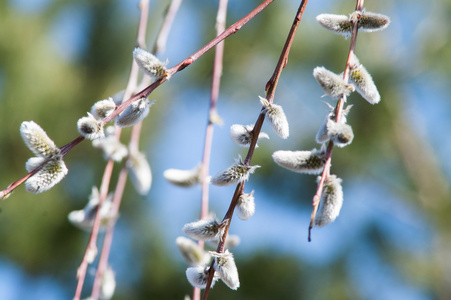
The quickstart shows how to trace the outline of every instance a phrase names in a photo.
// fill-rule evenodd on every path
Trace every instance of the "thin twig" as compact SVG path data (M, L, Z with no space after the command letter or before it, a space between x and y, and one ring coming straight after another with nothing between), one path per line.
M272 76L266 85L267 99L273 101L276 88L282 71L287 63L289 54L294 37L301 20L307 4L309 0L303 0L300 5L289 33L280 57ZM238 184L236 188L227 212L223 218L223 222L227 220L224 232L218 245L216 252L220 253L224 252L224 249L226 240L233 215L234 210L237 204L239 197L243 193L245 185L244 181ZM259 134L265 118L264 108L263 107L254 125L253 136L244 164L249 165L252 159ZM214 273L214 260L210 263L209 276L204 295L202 299L207 300Z
M155 54L164 52L166 46L169 33L178 10L183 0L172 0L165 15L164 20L153 48L152 49L152 53Z
M77 275L78 281L74 298L74 300L79 300L80 298L84 282L88 265L92 262L97 253L97 248L96 243L98 234L100 227L100 207L102 206L104 199L106 199L108 191L108 186L111 178L112 170L114 165L114 161L110 160L106 165L102 181L100 192L99 203L98 202L99 209L97 209L96 215L87 248L83 257L82 262L77 271Z
M215 54L214 58L212 80L209 112L207 125L205 135L203 158L201 168L201 183L202 187L201 212L200 218L204 219L208 218L209 210L209 183L207 179L209 172L212 142L215 122L218 122L217 103L219 95L221 78L223 65L224 42L221 42L215 46ZM225 30L227 10L228 0L220 0L218 4L218 8L216 20L216 25L217 37ZM193 287L193 300L200 300L201 293L199 288ZM199 247L204 248L204 242L200 239L198 242Z
M312 204L313 208L312 212L309 226L308 231L308 241L311 242L311 231L313 227L315 218L318 208L320 201L325 180L330 174L332 152L334 145L333 141L329 141L326 152L326 160L322 174L320 180L318 184L317 190L313 198ZM343 78L346 83L349 77L350 67L350 59L355 49L357 39L358 29L358 24L357 20L353 20L352 26L352 32L350 45L346 62L345 69L343 74ZM338 122L342 117L343 107L346 100L346 95L343 95L338 101L335 110L335 121ZM357 0L356 7L355 11L363 11L363 6L364 0Z
M98 299L100 292L101 284L103 275L108 266L108 259L112 244L115 224L115 222L107 228L103 242L103 244L91 293L91 299ZM127 168L123 166L119 175L112 203L111 212L114 216L118 216L121 201L127 178ZM149 0L141 0L139 7L141 11L138 29L137 39L137 43L140 47L145 41L147 24L149 13ZM138 64L133 60L127 85L122 101L131 97L137 86L139 71ZM135 143L131 143L131 147L137 147L139 136L141 126L141 122L132 128L132 139ZM120 140L121 128L116 128L115 134L117 139ZM136 127L139 127L136 134ZM99 212L101 206L99 204Z
M240 30L242 26L243 26L258 14L265 8L275 0L266 0L250 13L243 18L232 25L219 36L214 39L195 53L175 66L167 70L168 76L159 79L139 92L129 99L118 106L115 111L103 120L102 123L105 124L111 121L132 103L143 97L147 97L154 90L163 83L170 77L179 72L191 64L208 51L214 47L220 42L226 38ZM63 147L66 154L84 139L79 136L74 140ZM6 196L21 184L15 184L14 188L10 187L0 192L0 196ZM23 183L26 176L31 177L27 175L17 182Z
M109 256L111 248L114 233L115 221L107 228L105 235L96 273L91 294L91 299L97 299L100 293L102 278L105 271L107 269ZM119 212L119 209L125 187L128 172L126 167L124 165L120 172L113 198L112 206L111 211L111 215L117 217ZM100 205L99 210L100 212Z

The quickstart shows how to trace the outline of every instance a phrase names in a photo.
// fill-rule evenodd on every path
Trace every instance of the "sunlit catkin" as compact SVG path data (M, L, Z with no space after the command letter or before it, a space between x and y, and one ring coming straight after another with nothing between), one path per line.
M60 152L53 141L49 138L45 131L36 123L33 121L25 121L21 123L20 131L21 135L25 143L32 152L38 156L49 158L55 155L59 155Z
M232 139L236 144L245 147L251 146L250 145L253 139L253 125L249 125L233 124L230 128L230 134ZM269 137L266 133L262 132L261 131L258 137L259 138L265 138L269 139ZM258 147L258 145L255 146Z
M166 68L166 63L161 62L157 57L147 51L140 48L135 48L133 52L133 56L140 69L148 75L154 78L158 79L168 75Z
M310 151L285 151L281 150L274 152L272 156L274 161L280 166L295 172L315 175L321 173L324 167L325 161L325 147L322 147L320 150L314 149Z
M349 145L353 140L354 136L352 128L350 125L341 122L339 123L335 122L332 116L329 114L317 133L316 138L315 137L316 142L322 144L330 140L334 142L335 146L342 147Z
M238 289L240 285L238 272L232 253L227 250L223 253L211 252L210 253L214 258L214 266L213 266L219 277L227 286L233 290Z
M237 200L236 210L235 210L238 217L242 220L247 220L254 215L255 211L255 206L254 191L249 192L251 193L244 193L240 195L238 201Z
M206 288L207 283L208 281L209 267L207 267L199 265L200 266L196 266L187 268L186 272L186 276L189 283L194 287L196 287L202 289ZM214 276L210 287L213 287L215 283L219 278L218 276Z
M351 126L347 124L339 123L332 121L331 125L333 125L328 128L328 137L329 135L331 141L337 146L342 148L352 143L354 136L354 134Z
M339 98L343 96L348 96L354 89L353 85L348 84L344 81L343 77L332 72L323 67L316 67L313 71L313 75L325 93L324 97L325 96L329 96L333 98Z
M245 181L249 179L249 175L253 173L256 169L260 167L259 165L253 166L249 166L243 163L240 157L234 165L220 172L210 179L213 185L222 186L232 185L241 182Z
M197 221L185 224L182 229L185 234L190 237L197 240L212 240L216 238L220 238L223 232L225 223L220 223L214 219L208 220L202 219Z
M200 175L201 165L199 165L194 168L190 170L169 169L164 171L163 175L166 180L172 184L182 187L190 187L196 184L200 183Z
M56 159L51 159L35 174L26 180L25 184L25 188L27 192L33 193L37 194L48 190L54 186L62 180L68 172L68 170L62 158L54 158Z
M376 104L380 102L381 98L376 86L371 76L367 70L359 61L356 55L352 52L349 65L350 67L350 74L349 78L354 85L358 93L371 104Z
M101 100L95 103L91 108L91 113L97 120L101 120L107 117L108 116L115 110L116 106L115 102L112 100L114 99L110 97L109 99Z
M92 140L99 138L103 138L105 137L103 128L103 124L102 121L96 119L92 114L88 112L88 116L80 118L77 123L77 127L79 132L83 137L87 139Z
M124 127L134 126L141 121L148 115L151 104L152 106L156 101L149 102L148 98L143 97L135 101L124 110L121 114L116 117L116 125L123 128Z
M341 184L342 180L334 175L329 175L324 182L323 188L318 210L314 220L314 225L320 227L328 224L334 221L338 216L342 206L343 202L343 192ZM319 183L321 177L318 177L317 182Z
M270 102L264 98L259 96L261 104L265 107L264 111L275 132L284 139L288 138L289 134L289 126L288 121L284 112L281 106Z
M379 31L383 30L389 26L390 22L389 17L382 14L364 11L363 12L357 11L350 15L350 19L357 18L358 22L359 31L370 32Z
M332 32L336 34L342 35L346 38L350 36L351 36L352 30L352 23L349 17L344 15L326 14L321 14L316 17L317 21L324 27Z

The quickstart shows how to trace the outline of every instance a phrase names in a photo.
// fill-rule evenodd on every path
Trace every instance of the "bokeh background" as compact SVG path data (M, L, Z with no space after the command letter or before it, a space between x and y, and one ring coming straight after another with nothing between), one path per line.
M332 172L343 179L344 203L340 216L333 224L313 231L313 242L306 242L312 197L316 189L315 177L293 173L275 165L270 156L275 150L309 150L316 147L314 137L327 112L321 90L311 74L314 67L323 66L340 74L344 68L349 42L323 29L314 19L320 13L350 14L355 6L355 1L318 0L309 2L274 99L283 106L290 124L290 138L282 141L266 123L263 128L272 138L260 142L252 163L261 165L246 186L246 191L255 190L256 214L249 221L233 220L230 232L240 236L241 244L233 249L242 285L236 292L221 283L216 284L209 296L214 299L451 299L451 198L450 185L451 120L450 85L451 66L450 29L451 1L394 0L365 1L366 10L390 15L392 23L384 32L358 34L356 53L373 77L382 97L382 103L372 106L355 93L347 101L354 106L348 119L355 132L354 142L346 148L333 150ZM0 0L0 186L4 188L26 174L24 163L31 155L19 135L21 121L35 120L60 147L77 137L76 122L97 100L104 99L125 88L131 63L139 17L138 0L63 1L59 0ZM201 161L208 107L213 52L209 52L156 90L149 98L157 100L143 126L142 151L146 153L153 171L153 186L147 197L141 197L128 183L113 243L111 264L116 273L117 287L114 299L181 299L192 290L185 278L186 266L174 243L183 225L199 218L200 188L184 189L172 186L163 179L162 172L169 168L190 169ZM76 285L75 275L90 235L71 226L67 220L68 212L83 208L93 185L99 186L105 163L100 153L85 141L65 158L69 175L52 190L38 195L27 194L20 186L9 199L0 202L0 299L72 299ZM237 147L229 138L230 124L254 124L261 107L257 96L264 96L264 88L273 71L299 3L293 0L275 2L238 32L226 40L223 77L218 109L225 125L215 128L211 169L212 175L229 166L239 154L246 155L245 149ZM217 1L183 1L171 32L163 59L169 58L169 67L177 64L213 38ZM221 219L233 195L233 187L211 187L211 210ZM151 1L147 45L152 45L169 1ZM255 8L260 2L230 0L227 25L231 24ZM88 297L95 269L88 271L83 297Z

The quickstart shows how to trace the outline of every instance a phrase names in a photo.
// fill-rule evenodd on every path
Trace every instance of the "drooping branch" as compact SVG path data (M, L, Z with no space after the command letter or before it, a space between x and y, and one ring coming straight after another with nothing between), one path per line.
M282 70L286 65L293 40L296 32L301 20L307 4L309 0L302 0L289 33L285 44L274 72L270 79L266 85L267 99L273 101L275 92ZM220 253L224 252L224 248L233 214L239 198L243 193L245 185L244 181L238 184L233 195L230 205L223 219L223 222L227 220L224 232L219 242L216 252ZM244 164L250 165L256 145L259 134L265 118L264 108L263 107L254 125L253 132L253 137ZM202 300L207 300L214 273L214 259L210 265L208 280Z
M334 143L331 141L329 141L326 152L325 165L318 184L317 190L313 198L312 204L313 206L310 222L308 230L308 241L311 242L311 231L313 227L315 217L317 212L323 189L325 180L330 174L331 160ZM352 31L350 45L344 72L343 77L346 83L349 77L350 67L350 59L354 52L356 44L358 31L358 24L357 20L352 20ZM343 95L338 101L335 110L335 122L337 122L342 118L343 110L344 103L346 102L346 95ZM363 6L364 0L357 0L356 7L356 11L363 11Z
M175 66L167 70L168 76L159 79L139 92L129 99L121 104L107 117L102 121L104 125L112 120L134 102L144 97L148 97L153 91L170 77L187 67L223 40L240 30L244 25L257 15L270 4L275 0L266 0L250 13L243 18L232 25L220 35L211 41L195 53ZM7 189L0 191L0 198L2 199L13 191L17 187L28 179L31 175L28 174L23 178L10 185ZM64 149L64 153L66 154L82 141L85 139L80 136L61 148Z

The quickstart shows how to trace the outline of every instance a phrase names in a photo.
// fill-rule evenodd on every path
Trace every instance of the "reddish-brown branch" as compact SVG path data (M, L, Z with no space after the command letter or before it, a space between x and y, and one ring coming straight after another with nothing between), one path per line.
M99 260L98 266L93 285L91 296L92 299L97 299L100 293L102 278L105 271L107 269L109 256L113 239L114 233L114 229L115 223L112 223L107 229L103 243L102 249ZM127 176L128 172L126 167L123 166L120 173L114 194L113 199L111 211L111 215L116 217L118 216L120 204L123 197L123 193L125 188Z
M226 30L218 36L195 53L175 66L168 70L169 77L176 73L182 70L191 64L208 51L214 47L220 42L229 36L235 33L240 30L242 26L243 26L262 11L270 4L275 0L266 0L260 5L250 13L243 18L232 25Z
M221 78L223 65L224 42L221 42L215 46L215 53L213 67L212 81L210 99L210 104L207 125L205 135L204 149L201 170L201 183L202 187L201 208L201 213L200 218L204 219L208 218L209 212L209 183L207 179L209 172L213 135L215 122L218 117L217 108L217 103L219 95ZM216 22L216 25L217 37L225 30L227 10L228 0L219 0ZM199 288L193 287L193 300L200 300L201 294ZM204 246L204 242L199 239L198 244L202 249Z
M308 0L303 0L300 5L295 17L295 19L289 33L280 57L273 74L271 78L266 85L267 99L273 101L275 92L282 70L286 65L293 40L296 32L301 20L307 4ZM224 248L233 214L239 198L244 190L245 182L241 182L237 186L228 209L222 221L227 221L224 232L217 248L216 252L220 253L224 252ZM254 137L258 137L265 118L265 115L263 107L254 125L253 134ZM210 265L209 276L204 295L202 299L207 300L214 273L214 259ZM257 138L253 138L250 145L247 155L244 162L246 165L250 165L256 146Z
M235 33L244 25L248 22L275 0L266 0L250 13L240 20L232 25L220 35L214 39L195 53L175 66L167 70L168 76L159 79L154 82L117 107L115 111L102 121L104 125L112 120L132 103L143 97L148 97L149 94L168 79L168 78L182 70L191 64L204 54L215 46L220 42L229 36ZM66 149L65 154L68 152L84 139L81 137L77 137L77 138L63 147ZM20 184L14 185L14 189L10 187L6 190L0 191L0 195L6 196L14 190ZM19 180L21 184L26 180Z
M88 265L92 262L94 258L97 254L97 248L96 243L101 221L100 214L101 209L97 209L96 215L88 244L81 264L77 271L77 275L78 281L74 298L74 300L79 300L80 298ZM101 187L100 192L99 202L98 204L100 208L107 196L109 183L111 178L112 171L114 163L111 159L107 164L105 168L104 175L102 179Z
M95 277L91 294L91 299L97 299L100 293L102 278L104 273L108 266L108 259L111 248L114 232L114 227L115 223L112 223L107 229L104 240ZM127 168L123 166L119 175L112 203L111 214L117 217L122 199L124 189L125 189L127 175L128 173ZM137 43L142 47L145 42L146 31L148 20L149 4L149 0L142 0L140 3L140 9L141 11L137 37ZM136 62L133 60L128 82L122 101L131 97L137 86L139 72L139 68ZM131 140L129 144L129 150L132 151L138 150L139 137L141 131L142 121L133 127L131 136ZM119 141L121 133L121 128L117 128L116 133L116 137Z
M221 253L224 251L225 242L227 237L234 210L236 206L239 196L243 193L245 182L242 182L237 185L228 210L223 219L223 221L228 220L225 227L224 233L222 237L219 242L216 252ZM215 271L213 267L214 265L214 259L210 265L208 281L205 290L202 300L207 300L213 277Z
M312 204L313 208L312 212L309 226L308 231L308 241L311 242L311 231L314 225L314 221L321 197L324 184L324 182L330 174L331 160L332 156L332 152L334 145L332 141L329 141L328 146L326 152L326 162L315 194L313 198ZM350 45L346 62L345 69L343 75L343 79L347 82L349 77L350 67L350 59L355 50L357 38L358 30L358 24L356 19L353 23ZM343 97L339 99L335 108L335 121L339 122L342 117L344 104L346 101L346 97L344 94ZM357 0L356 7L356 11L363 11L363 6L364 0Z
M271 104L273 101L276 87L282 71L287 64L288 60L288 56L297 30L308 2L308 0L302 0L290 30L283 49L281 53L280 57L274 72L272 76L266 85L266 89L267 93L266 98Z

